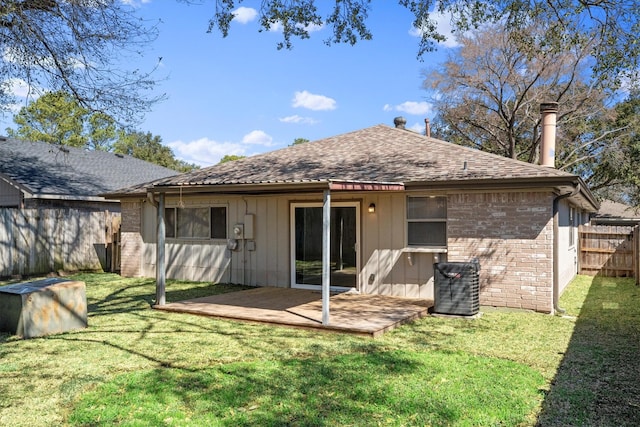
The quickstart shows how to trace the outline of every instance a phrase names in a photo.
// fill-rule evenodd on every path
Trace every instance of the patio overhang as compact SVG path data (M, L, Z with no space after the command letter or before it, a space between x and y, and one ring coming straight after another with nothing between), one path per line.
M356 181L342 180L327 180L314 182L280 183L236 184L242 186L240 193L249 194L256 191L256 185L262 190L261 194L269 193L274 194L280 192L293 193L292 189L308 192L314 191L323 192L322 247L322 325L327 327L330 323L330 244L331 214L331 191L344 192L349 191L358 192L373 191L377 192L390 191L405 191L404 183L397 182ZM147 190L146 196L150 203L156 207L157 223L156 280L156 305L160 307L166 304L165 292L166 274L165 246L166 238L164 219L164 209L166 196L173 193L186 194L193 194L203 192L209 192L213 189L220 191L221 187L195 183L185 183L185 186L153 186ZM227 189L224 193L230 194L232 192ZM235 193L240 190L236 187Z

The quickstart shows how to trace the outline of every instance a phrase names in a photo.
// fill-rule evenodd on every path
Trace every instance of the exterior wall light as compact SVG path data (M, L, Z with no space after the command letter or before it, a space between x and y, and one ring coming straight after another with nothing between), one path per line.
M370 203L369 207L368 208L368 212L371 213L375 213L375 209L376 209L375 203Z

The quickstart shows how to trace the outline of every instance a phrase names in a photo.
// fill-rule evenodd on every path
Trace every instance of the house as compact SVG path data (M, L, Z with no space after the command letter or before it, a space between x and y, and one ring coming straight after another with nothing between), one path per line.
M590 224L595 225L633 226L640 224L640 213L638 212L638 208L622 203L609 200L603 200L599 210L591 216Z
M118 200L104 198L101 194L124 187L174 175L178 172L133 157L98 151L89 151L78 148L0 138L0 233L0 277L34 275L60 271L97 270L114 271L119 268L118 241L118 228L120 213L120 204Z
M480 261L480 304L552 312L557 308L557 298L577 271L577 226L588 221L590 212L596 211L599 205L581 178L548 166L533 165L445 142L404 129L401 119L394 127L379 125L283 149L112 192L107 196L122 200L122 275L157 277L161 305L165 277L263 286L322 289L324 299L330 289L415 298L434 298L434 263L445 261ZM555 115L545 122L544 153L552 153L555 134Z
M96 210L120 211L119 201L106 199L99 195L113 190L178 174L176 171L129 156L100 151L91 151L79 148L64 146L57 146L40 142L29 142L1 137L0 145L0 207L28 208L43 207L69 207Z

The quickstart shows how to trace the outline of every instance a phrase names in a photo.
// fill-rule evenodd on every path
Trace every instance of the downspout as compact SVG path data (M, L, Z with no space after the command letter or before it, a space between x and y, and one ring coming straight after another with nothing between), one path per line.
M553 313L560 314L566 313L565 309L559 306L559 290L560 286L559 269L559 210L559 202L564 199L577 195L581 189L580 183L578 183L575 189L570 193L568 193L555 197L553 201L553 279L553 288L552 292L553 306Z

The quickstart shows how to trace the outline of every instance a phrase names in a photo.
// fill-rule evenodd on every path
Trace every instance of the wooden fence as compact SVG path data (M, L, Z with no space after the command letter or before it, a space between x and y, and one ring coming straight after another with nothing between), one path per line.
M638 277L640 246L639 230L638 226L614 226L598 225L596 226L580 226L579 230L580 252L580 273L590 275L601 275L609 277L635 277L638 283Z
M0 277L46 274L51 272L91 270L114 271L119 270L119 235L120 213L98 212L67 208L48 208L26 209L0 208Z

